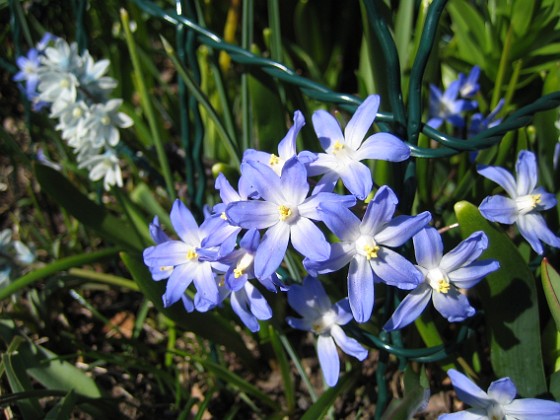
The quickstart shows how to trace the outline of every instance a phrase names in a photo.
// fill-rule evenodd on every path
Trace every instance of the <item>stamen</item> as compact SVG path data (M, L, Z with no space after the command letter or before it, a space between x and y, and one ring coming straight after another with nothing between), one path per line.
M366 258L369 260L373 258L377 258L378 256L378 252L380 248L379 246L375 245L373 246L369 245L365 245L363 248L366 254Z
M339 152L344 149L345 145L344 144L339 142L340 141L336 141L334 145L333 146L333 154L335 154Z
M272 166L276 165L278 164L280 160L279 157L274 154L271 154L271 156L269 160L269 165Z
M75 118L80 118L82 116L83 112L83 110L79 107L75 107L72 112L72 116Z
M103 116L100 120L103 125L108 126L111 122L110 118L106 115L104 116Z
M198 255L194 249L190 249L189 251L188 249L187 256L186 254L188 260L190 260L198 258Z
M438 286L437 291L441 293L446 294L449 292L450 288L450 284L446 281L444 279L440 279L438 283Z
M539 206L542 202L542 194L533 194L531 195L527 195L516 198L516 205L518 213L522 215L526 214L530 212Z
M227 221L228 220L227 216L225 212L221 212L220 218L223 220Z
M160 266L160 271L169 271L169 270L173 269L173 266Z
M280 220L283 221L287 220L292 214L292 211L290 207L283 205L282 205L278 207L279 217Z
M244 274L242 268L241 268L238 267L233 270L234 276L236 279L240 277Z

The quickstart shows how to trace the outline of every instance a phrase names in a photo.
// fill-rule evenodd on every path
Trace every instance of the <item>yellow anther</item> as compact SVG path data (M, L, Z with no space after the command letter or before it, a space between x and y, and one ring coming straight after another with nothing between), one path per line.
M233 270L234 278L236 278L236 279L240 277L244 274L242 268L241 268L238 267Z
M274 154L271 154L271 156L269 160L269 165L272 166L276 165L278 164L280 160L279 157Z
M438 284L437 291L441 293L446 294L449 292L450 288L450 284L446 281L444 279L440 279L438 282Z
M170 266L160 266L160 271L168 271L172 269L174 267Z
M344 149L345 145L341 143L338 141L337 140L333 146L333 153L336 153Z
M190 260L198 258L198 255L194 249L189 249L187 253L187 259Z
M227 221L228 220L227 216L225 212L221 212L220 218L223 220Z
M292 211L289 206L282 205L278 207L279 217L280 220L283 221L287 220L291 215L292 213Z
M366 254L366 258L369 260L373 258L377 258L380 247L376 245L373 246L369 245L365 245L363 249Z
M532 195L533 205L535 207L540 204L541 204L542 195L540 194L534 194L536 195Z
M100 120L102 124L106 126L110 125L111 121L109 117L106 115L104 115Z
M83 114L83 110L81 108L77 107L75 107L72 112L73 117L76 118L80 118Z

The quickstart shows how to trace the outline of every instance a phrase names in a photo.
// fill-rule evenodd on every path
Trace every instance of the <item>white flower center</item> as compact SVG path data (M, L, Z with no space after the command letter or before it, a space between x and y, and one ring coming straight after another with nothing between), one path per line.
M271 154L271 156L269 160L269 166L273 169L275 173L279 176L281 175L281 171L285 162L284 160L274 154Z
M195 249L193 248L192 248L188 250L186 256L187 260L193 260L198 258L198 254L197 254Z
M110 125L111 121L111 119L106 115L104 115L100 120L102 124L106 126Z
M426 279L430 286L436 291L440 293L444 293L445 294L449 292L451 286L448 277L440 268L435 268L428 271L427 277Z
M72 116L77 119L80 118L83 114L83 110L79 107L75 107L72 112Z
M338 165L346 165L347 161L351 160L355 160L353 156L355 152L345 144L338 141L336 141L329 151L334 156L339 160Z
M329 334L332 326L336 324L336 320L337 316L333 310L329 310L320 317L315 320L312 325L312 328L315 333L319 335L325 334Z
M500 404L494 401L486 410L487 410L487 414L489 419L492 420L503 420L505 419L505 415Z
M253 255L249 253L245 253L242 258L238 261L236 268L233 270L234 276L236 279L242 276L250 266L253 263L254 257Z
M381 248L375 241L373 237L366 235L361 235L356 242L356 250L360 255L364 256L369 260L377 258L379 252Z
M278 205L279 220L282 221L289 223L295 221L299 215L299 213L297 207L293 207L286 205L280 205L279 207Z
M533 194L529 195L521 196L515 199L516 204L518 213L521 215L527 214L536 208L541 204L541 198L542 198L541 194Z

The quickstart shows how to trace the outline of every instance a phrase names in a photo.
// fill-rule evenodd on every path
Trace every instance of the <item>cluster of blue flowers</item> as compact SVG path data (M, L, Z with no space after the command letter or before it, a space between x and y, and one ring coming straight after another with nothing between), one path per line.
M465 113L478 109L478 103L474 98L480 88L478 80L480 75L480 67L474 66L468 76L460 73L457 80L452 81L448 87L443 93L436 85L430 84L429 111L429 120L426 124L438 130L444 122L450 123L454 127L462 129L467 125L465 121ZM470 122L467 127L467 133L468 137L472 137L486 129L497 125L502 121L496 118L498 114L502 109L505 101L501 99L494 109L486 116L479 112L472 114L470 118Z
M222 304L228 297L234 311L252 332L259 330L259 321L271 319L272 310L255 282L272 292L287 291L289 304L302 318L289 317L286 322L294 328L311 331L318 335L317 350L327 385L336 385L339 373L339 361L336 347L362 361L367 355L367 350L353 338L347 337L341 327L353 319L360 323L367 322L373 313L376 282L410 291L384 327L387 332L402 328L415 320L432 300L436 309L450 322L462 321L476 312L460 289L468 289L499 268L496 260L478 260L489 243L483 231L476 232L445 254L441 234L427 224L432 220L429 211L414 215L395 215L398 198L388 186L377 187L374 195L371 171L362 161L372 159L400 162L409 158L411 149L402 141L390 133L378 133L367 136L379 107L379 96L371 95L359 107L343 131L334 117L323 110L313 113L313 126L325 153L296 150L296 139L305 122L302 114L296 110L293 125L278 146L278 155L255 150L245 150L241 167L241 176L236 190L220 173L215 182L222 201L207 212L205 219L199 227L189 209L177 199L171 212L171 222L179 238L171 239L163 230L156 217L151 225L151 234L156 244L144 250L144 261L156 281L168 279L163 300L165 307L181 301L187 311L207 311ZM542 253L541 240L553 246L560 246L560 240L549 231L538 211L549 208L557 203L553 196L536 187L536 167L531 152L521 152L517 183L502 168L480 167L478 172L501 185L512 198L489 197L481 205L481 212L487 218L504 223L517 222L521 232L537 252ZM303 265L309 274L302 283L287 287L277 273L290 245L303 257ZM332 305L317 276L346 268L347 272L348 297ZM417 265L399 253L399 248L412 238ZM333 192L339 180L351 194L343 195ZM197 292L186 292L192 282ZM373 196L367 204L356 204ZM335 243L326 239L337 236Z

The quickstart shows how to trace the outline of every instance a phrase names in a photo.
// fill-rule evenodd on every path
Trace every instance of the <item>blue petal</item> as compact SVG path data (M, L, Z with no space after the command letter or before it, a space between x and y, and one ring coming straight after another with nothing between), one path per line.
M281 185L283 196L287 199L289 204L299 204L303 202L309 190L309 185L307 179L307 172L304 165L294 156L285 163L282 170L281 179ZM281 205L285 203L277 203Z
M520 196L531 194L537 184L537 164L535 155L529 151L524 150L519 153L516 165L517 179L517 195Z
M371 172L369 168L363 164L357 161L350 161L345 162L345 166L338 168L338 173L345 187L360 200L364 200L371 191L373 184Z
M185 264L175 268L167 283L166 290L163 296L163 303L164 307L169 307L180 299L191 282L192 282L194 273L193 264Z
M473 407L480 408L486 408L492 403L487 394L466 376L455 369L449 369L447 373L454 387L456 393L460 400Z
M318 153L316 160L315 160L307 165L307 172L308 176L314 176L332 172L336 173L334 168L336 168L338 163L338 159L334 156L330 154Z
M228 204L231 202L242 200L239 194L231 185L224 175L221 172L216 179L215 184L215 189L219 190L221 199L223 203Z
M152 222L149 226L149 228L150 234L152 238L157 244L165 242L171 240L168 235L164 232L160 224L159 219L156 215Z
M372 270L365 257L361 256L356 256L350 263L348 278L348 295L351 309L354 317L357 322L362 323L368 321L371 316L374 304L374 279Z
M331 193L334 189L340 177L338 173L334 171L327 171L320 179L317 183L312 191L312 195L316 195L323 192L327 193Z
M506 192L509 196L513 198L517 197L517 186L514 178L509 172L504 169L500 167L489 166L483 165L479 165L477 168L477 172L481 175L487 178L501 186Z
M356 358L361 361L365 360L368 354L368 350L366 349L356 340L347 336L343 331L341 327L337 325L332 325L330 332L336 344L340 347L343 352Z
M395 136L389 133L376 133L365 140L355 155L356 160L372 159L377 160L383 160L393 162L400 162L410 158L410 148L401 140Z
M259 331L260 327L257 319L248 309L249 305L246 294L244 289L232 293L230 300L232 309L239 317L243 323L251 332L255 332Z
M465 320L465 319L474 315L476 311L469 303L467 297L462 294L452 285L447 293L441 293L434 290L433 293L433 304L437 311L450 322L460 322Z
M269 320L272 316L272 310L264 297L258 289L254 287L251 283L247 282L245 285L245 290L246 294L249 304L251 312L257 319L262 320Z
M200 263L197 267L196 271L194 275L194 283L198 293L204 299L212 303L217 305L220 300L220 296L219 292L210 263Z
M361 233L373 236L383 228L392 218L398 203L398 199L392 190L386 186L382 186L376 193L375 195L368 205L366 212L361 223Z
M337 384L340 370L340 362L336 346L332 337L328 336L319 336L317 342L317 351L320 364L326 384L331 387Z
M517 207L515 201L506 197L497 195L487 197L482 201L479 207L479 210L483 217L490 221L506 224L512 224L516 222L518 214L517 211Z
M488 239L486 235L483 231L478 231L473 233L467 238L460 243L453 249L451 251L444 255L440 263L440 268L447 273L451 273L459 268L469 264L478 258L488 246Z
M416 320L424 310L430 301L432 296L432 289L427 283L423 283L409 293L402 301L395 311L392 316L383 328L386 331L391 331L403 328Z
M291 226L290 233L292 244L296 250L309 259L315 261L323 261L330 257L330 246L321 230L312 222L308 219L300 217L296 223Z
M509 377L505 377L495 381L491 383L489 387L487 392L489 397L495 400L501 405L505 405L511 403L516 396L517 395L517 391L516 387Z
M513 418L523 420L531 420L535 419L544 420L556 420L560 419L560 403L552 401L544 400L533 398L516 399L508 405L503 407L503 409L507 416Z
M246 229L252 229L250 228L260 229L267 228L279 222L278 205L267 201L253 200L248 201L241 201L230 203L227 207L226 214L233 224L240 226Z
M557 204L557 200L555 194L549 193L541 187L537 187L532 194L540 194L540 200L538 206L536 210L540 211L547 210L556 206Z
M260 241L260 235L257 229L249 229L242 238L239 243L240 247L246 250L253 252L257 249Z
M418 286L423 280L423 274L414 265L401 255L387 248L382 247L379 252L377 258L372 258L369 262L376 276L378 276L382 282L406 290L410 290Z
M271 154L253 149L247 149L243 154L242 162L245 163L249 163L247 162L254 161L259 162L265 165L269 166L270 158L271 158Z
M439 117L433 117L429 119L426 124L427 125L435 129L437 129L442 125L444 121L443 118Z
M438 420L488 420L488 416L486 415L486 411L481 409L470 409L458 412L446 414L442 414L438 416Z
M171 222L176 232L183 242L191 244L196 244L200 243L200 239L198 237L198 225L189 209L178 199L176 199L173 206L170 216Z
M560 248L560 238L554 235L554 233L547 227L546 222L542 215L535 213L529 213L518 217L517 224L518 228L521 234L529 243L535 252L542 255L544 251L543 247L540 241L542 241L553 247Z
M313 320L308 318L303 318L286 317L286 321L288 325L292 328L301 330L306 331L312 331L312 328Z
M281 222L269 228L265 234L261 243L258 248L255 256L254 267L255 274L258 278L271 276L280 265L285 255L289 240L290 234L290 228L288 224Z
M402 245L427 225L431 220L431 216L430 212L426 211L414 216L398 216L391 220L388 224L383 227L381 231L375 234L374 238L377 243L392 247L397 247Z
M320 218L333 233L342 241L348 242L356 240L360 235L360 221L356 215L346 208L339 205L340 204L326 203L322 203L318 209L321 218Z
M345 142L352 150L358 150L366 134L370 128L376 116L376 114L379 108L380 100L379 95L369 95L358 108L348 123L344 131Z
M430 227L426 227L413 236L413 240L415 255L417 263L421 266L427 269L438 268L443 254L443 244L440 233L434 228Z
M321 283L317 278L310 276L306 276L302 285L293 285L287 292L289 305L299 314L303 317L312 321L328 311L332 304Z
M329 258L324 261L313 261L307 258L303 262L304 265L309 274L314 275L336 271L347 265L349 263L356 253L355 246L351 243L333 243L331 246L331 252Z
M336 315L336 323L339 325L345 325L353 319L349 302L348 298L344 298L333 305L331 309L335 311Z
M143 255L145 264L150 267L173 266L187 262L187 254L191 247L180 241L168 241L146 249L145 248Z
M467 289L472 287L489 274L499 269L500 265L498 261L492 260L484 260L475 262L465 267L460 268L450 273L447 273L450 281L460 288Z
M329 203L335 206L330 208L336 211L341 207L353 207L356 203L356 198L352 195L342 195L326 192L320 192L308 198L302 203L298 207L301 216L317 221L322 220L323 216L320 212L320 207L321 207L328 203Z
M330 149L335 142L338 141L344 144L344 136L336 119L325 110L318 110L313 113L312 118L313 127L322 147L325 151Z
M254 190L265 200L279 204L284 204L286 200L282 192L282 187L280 177L267 165L254 161L250 161L245 165L243 165L243 174L244 182L249 183Z
M288 131L286 135L281 141L278 146L279 157L285 160L287 160L296 154L296 139L301 129L305 124L305 120L303 115L300 110L296 110L294 114L293 120L294 124Z

